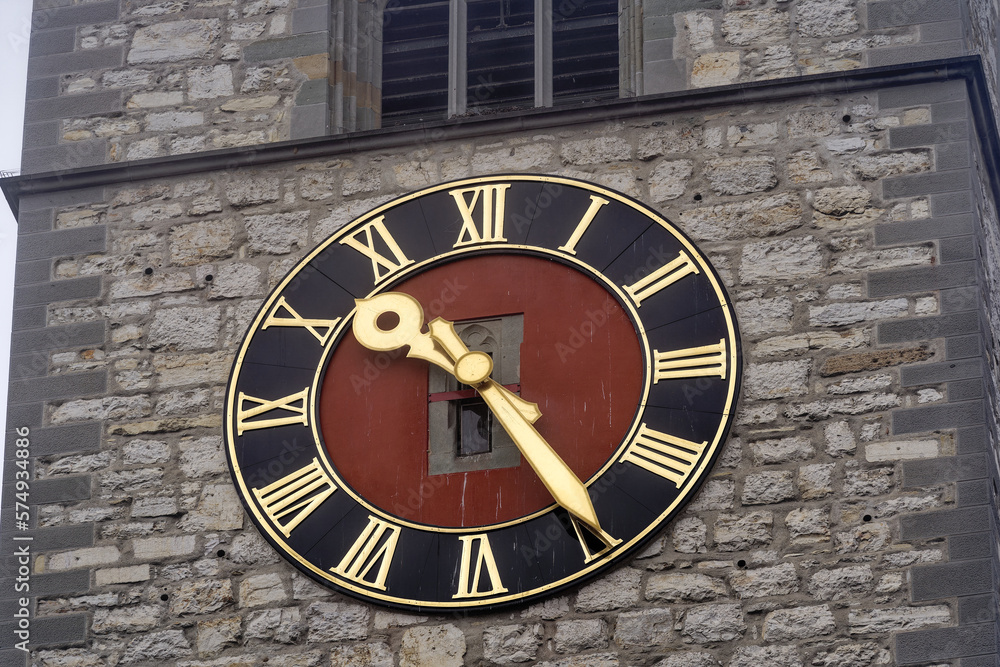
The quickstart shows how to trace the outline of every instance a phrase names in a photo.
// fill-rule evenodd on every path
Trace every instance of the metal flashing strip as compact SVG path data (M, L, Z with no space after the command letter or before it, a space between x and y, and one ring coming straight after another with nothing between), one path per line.
M830 94L846 94L873 89L962 79L966 80L977 132L982 140L994 198L1000 202L1000 141L980 55L939 60L706 88L587 104L565 108L539 108L366 131L136 161L0 178L0 187L16 217L21 196L132 182L291 161L323 159L366 150L390 149L443 140L463 139L508 132L534 131L584 123L619 120L652 114L690 111L725 105L740 105Z

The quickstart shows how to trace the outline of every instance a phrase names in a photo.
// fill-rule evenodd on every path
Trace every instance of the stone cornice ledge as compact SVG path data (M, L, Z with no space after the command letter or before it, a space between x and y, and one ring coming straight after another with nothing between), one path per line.
M832 73L753 82L587 104L573 107L532 109L501 114L463 118L385 129L304 139L191 154L49 172L34 173L0 179L0 187L16 217L22 196L154 179L292 161L323 159L365 150L388 149L509 132L534 131L598 121L612 121L659 113L681 112L725 105L739 105L832 94L845 94L881 88L966 79L977 130L984 143L983 150L994 195L1000 202L1000 143L981 58L975 55L946 59Z

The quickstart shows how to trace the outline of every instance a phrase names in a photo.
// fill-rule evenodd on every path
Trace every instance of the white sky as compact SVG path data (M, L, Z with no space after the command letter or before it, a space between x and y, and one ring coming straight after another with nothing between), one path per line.
M24 111L25 80L28 40L30 32L31 0L0 0L0 41L0 87L3 102L0 107L0 171L19 171ZM5 424L6 413L8 365L10 353L10 336L13 280L17 231L15 219L5 201L0 196L0 406L4 406L0 418L0 425Z

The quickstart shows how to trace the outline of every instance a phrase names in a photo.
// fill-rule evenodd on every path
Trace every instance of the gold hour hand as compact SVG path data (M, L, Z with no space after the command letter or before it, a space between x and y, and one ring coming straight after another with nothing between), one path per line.
M531 424L541 416L536 405L514 395L490 378L493 368L492 359L484 352L470 351L455 331L453 323L438 317L428 324L429 333L422 333L423 309L415 298L404 293L390 292L367 299L359 299L353 326L355 336L362 345L376 351L390 351L406 345L410 347L407 356L422 359L439 366L455 376L459 381L474 387L509 435L557 503L599 535L605 536L586 488L569 467Z

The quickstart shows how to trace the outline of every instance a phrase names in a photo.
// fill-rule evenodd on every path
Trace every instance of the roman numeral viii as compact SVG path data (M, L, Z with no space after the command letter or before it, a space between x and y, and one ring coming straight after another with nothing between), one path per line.
M505 195L510 184L479 186L466 189L453 190L448 193L454 198L463 219L463 224L454 248L481 243L506 242L504 235ZM481 213L477 221L474 212L478 204L481 204Z
M502 585L497 565L487 535L459 536L462 543L462 554L459 569L458 591L453 595L453 599L481 597L506 592L508 589ZM484 565L489 581L489 588L481 588Z
M408 259L396 241L388 231L385 225L384 216L379 217L365 225L353 234L340 240L340 243L349 246L369 258L371 262L376 285L390 277L407 266L414 263L414 260ZM393 257L385 256L379 249L384 246Z
M370 587L386 590L385 583L401 531L401 527L369 515L369 523L337 566L330 570L356 582ZM369 576L377 565L373 578Z
M626 450L621 462L630 462L672 482L678 489L691 473L695 464L707 446L707 442L697 443L679 438L650 428L643 423L633 441Z
M257 398L240 392L238 398L237 431L240 436L246 431L295 424L301 424L308 427L308 400L309 386L303 390L281 398L273 400ZM278 416L250 421L255 417L278 410Z
M722 379L726 378L727 365L726 340L721 338L718 344L709 345L665 352L654 350L654 383L664 380L670 379L717 376Z
M678 257L632 285L624 286L625 291L630 295L637 306L641 306L642 301L676 282L687 275L699 273L699 269L684 251L680 251Z
M333 481L322 468L316 457L310 464L260 489L252 489L254 495L260 503L265 513L286 537L306 518L322 504L337 488Z

